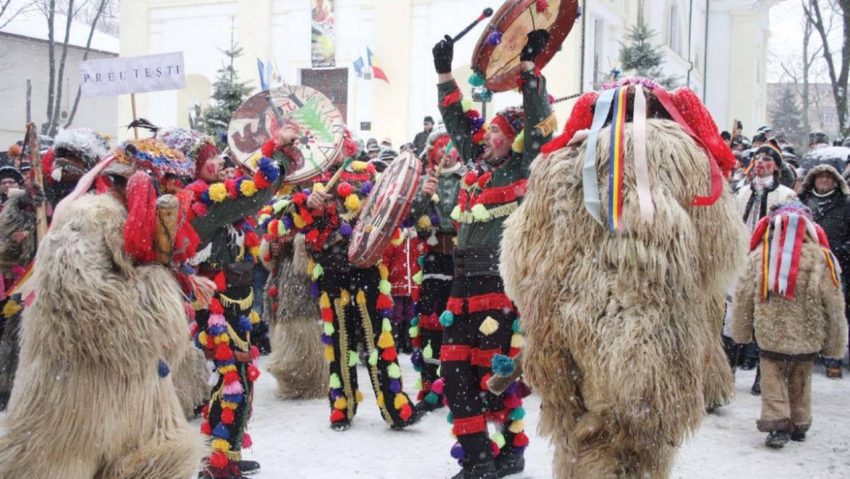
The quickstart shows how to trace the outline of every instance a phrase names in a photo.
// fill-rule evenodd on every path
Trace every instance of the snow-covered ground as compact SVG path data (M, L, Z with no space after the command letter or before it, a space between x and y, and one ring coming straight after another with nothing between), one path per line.
M365 398L350 431L333 432L328 426L328 406L326 400L282 401L274 396L275 380L267 372L259 378L255 398L254 417L249 429L255 445L245 456L262 462L262 472L254 476L258 479L299 478L323 479L344 478L396 479L401 478L441 479L450 477L459 469L448 453L453 441L444 410L433 412L409 430L397 432L389 429L380 417L363 367L358 371ZM813 425L805 443L790 442L783 450L770 450L763 446L765 435L756 430L755 424L760 408L760 400L749 392L754 376L754 371L738 371L736 388L737 395L732 404L707 417L698 432L681 449L673 473L674 478L823 479L850 477L850 376L838 381L825 379L822 368L817 368L813 380ZM528 412L525 420L532 443L526 453L526 471L515 479L551 478L551 447L535 434L540 401L534 394L524 404ZM402 356L401 361L405 374L405 384L410 391L415 378L407 356Z

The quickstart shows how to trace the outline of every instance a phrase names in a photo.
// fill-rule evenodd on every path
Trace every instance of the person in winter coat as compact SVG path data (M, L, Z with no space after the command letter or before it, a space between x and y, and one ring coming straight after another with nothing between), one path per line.
M813 220L825 231L831 250L837 258L842 271L841 276L844 287L845 304L847 304L847 285L850 278L850 196L850 190L845 180L836 169L826 163L817 166L810 170L803 183L799 200L812 210ZM838 379L842 377L840 361L826 361L827 377ZM845 317L849 315L845 312Z
M847 324L844 317L844 304L835 256L831 253L823 229L812 221L810 211L798 202L791 202L776 209L759 223L751 238L749 263L736 288L732 321L732 338L739 343L747 343L757 337L760 347L763 395L761 416L757 423L758 431L767 432L766 446L780 449L790 440L803 441L811 424L811 376L814 359L819 353L828 358L841 357L847 342Z
M796 193L791 189L781 184L780 179L783 165L782 154L775 141L771 141L759 147L752 158L754 175L749 185L742 187L736 194L735 201L739 214L746 226L748 233L752 232L760 220L765 217L772 207L796 199ZM751 369L757 366L759 357L757 344L753 343L738 349L732 356L744 355L744 369ZM759 372L758 371L752 389L753 394L760 394Z
M398 351L406 354L412 352L409 331L411 321L415 314L414 305L420 300L420 290L422 279L420 260L426 253L426 246L424 241L417 236L415 229L411 228L401 229L400 237L394 238L384 251L383 256L383 263L388 269L392 296L394 305L391 320Z

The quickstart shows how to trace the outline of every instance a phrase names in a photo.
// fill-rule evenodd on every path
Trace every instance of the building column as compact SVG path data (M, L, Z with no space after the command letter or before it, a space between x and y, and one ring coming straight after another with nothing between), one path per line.
M147 55L149 51L150 34L149 29L149 11L148 0L135 0L131 2L123 2L121 8L119 57L126 57ZM118 141L132 138L133 132L125 127L133 120L130 95L118 95L117 99L118 109ZM145 117L147 109L147 94L136 95L136 107L137 117Z
M766 49L763 44L763 36L758 20L764 12L733 10L730 14L732 47L729 53L730 70L729 81L728 118L720 119L720 127L724 129L731 125L735 118L743 123L745 131L754 132L765 119L763 95L766 88Z
M236 20L236 40L243 49L243 54L237 61L237 71L239 71L243 81L247 80L251 81L250 85L260 90L259 73L256 62L258 57L263 61L271 61L271 6L272 0L238 0L238 12Z
M370 46L377 61L378 66L383 69L389 79L389 84L381 80L372 80L373 101L372 118L372 132L378 140L387 136L391 139L396 150L403 144L409 141L408 120L410 113L410 96L417 93L411 91L411 40L410 36L412 13L412 0L377 0L375 6L374 37Z

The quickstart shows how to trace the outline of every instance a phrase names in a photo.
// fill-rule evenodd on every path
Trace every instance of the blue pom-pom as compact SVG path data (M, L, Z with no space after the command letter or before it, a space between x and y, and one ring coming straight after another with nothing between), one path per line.
M413 327L414 327L418 326L420 321L418 316L414 316L410 321L410 326Z
M243 395L241 394L224 394L222 397L224 401L240 404L243 400Z
M279 177L280 171L277 165L269 158L264 157L261 158L258 166L260 170L266 178L267 181L272 182L276 181Z
M286 229L291 231L294 227L294 223L291 217L289 216L284 216L282 220L284 225Z
M465 453L463 448L460 443L456 443L452 446L451 451L451 456L459 461L462 461L465 457Z
M217 336L219 335L227 332L227 330L226 326L220 325L213 325L215 326L210 326L207 331L208 335L213 336Z
M498 354L492 357L492 369L494 374L498 376L506 377L511 375L515 370L516 366L514 360L509 357L505 355Z
M479 87L484 85L485 83L485 79L483 76L476 72L477 73L474 73L470 76L468 81L471 86L475 87Z
M510 412L509 417L512 421L522 420L525 416L525 412L524 408L520 406L520 407L517 408Z
M242 332L249 332L253 329L253 325L248 317L243 315L244 316L240 316L239 323L240 328Z
M448 328L451 327L455 319L454 315L451 311L447 310L440 315L439 321L444 328Z
M336 388L338 389L331 389L329 393L330 395L331 400L335 400L343 396L343 393L342 389Z
M481 91L480 96L482 102L490 102L492 99L493 95L492 91L485 89Z
M411 362L415 370L419 372L422 370L424 363L422 351L418 349L413 351L411 355Z
M373 184L369 181L365 181L367 182L362 183L359 190L360 194L365 197L369 195L373 187Z
M390 391L395 394L397 394L401 392L402 386L401 388L401 383L397 379L393 379L390 383Z
M453 424L453 416L451 412L450 411L447 415L446 419L449 424Z
M340 225L339 230L339 232L342 236L346 238L350 237L353 231L353 230L350 224L346 222L344 222Z
M212 435L217 438L228 440L230 439L230 434L227 427L224 423L220 423L213 429Z
M498 31L494 30L488 36L486 41L488 45L492 46L496 46L500 44L502 40L502 33Z
M439 396L433 392L429 392L425 397L425 401L429 404L434 405L439 401Z
M319 287L318 282L312 282L311 285L311 295L314 299L318 299L320 295L320 291Z
M202 203L206 205L210 205L211 204L211 200L208 191L204 191L199 195L199 199Z
M320 335L320 339L322 343L322 344L327 345L329 346L333 344L333 340L331 336L330 336L323 333Z
M440 223L440 219L438 215L437 214L433 214L430 218L432 225L439 225Z
M161 378L165 378L166 377L170 374L170 370L168 365L165 360L161 359L160 359L158 363L158 373Z

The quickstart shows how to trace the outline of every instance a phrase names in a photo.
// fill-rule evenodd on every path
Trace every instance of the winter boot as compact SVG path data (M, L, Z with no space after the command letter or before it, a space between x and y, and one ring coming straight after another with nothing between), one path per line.
M797 442L805 442L806 438L806 431L798 429L795 428L791 433L790 436L790 440Z
M784 431L773 431L768 434L765 443L765 445L770 448L779 449L784 447L789 441L789 436L788 432Z
M256 473L260 470L260 465L257 461L245 460L239 460L238 463L239 468L243 476L248 476L252 475Z
M415 409L424 413L430 412L441 408L445 406L441 399L436 402L432 404L426 400L420 401L415 405Z
M344 420L332 422L330 426L334 431L341 432L350 429L351 425L350 421L348 419L344 419Z
M755 379L753 385L751 389L751 394L756 396L760 396L762 391L761 392L760 381L760 368L758 368L757 371Z
M500 477L497 471L495 464L491 461L480 464L465 465L462 470L452 477L452 479L497 479Z
M390 426L392 430L397 431L402 430L419 422L426 413L426 411L418 409L417 407L414 407L411 416L407 420L403 422L398 424L394 424Z
M495 461L498 477L501 478L514 474L518 474L524 470L525 462L523 454L501 452L503 453L496 457Z

